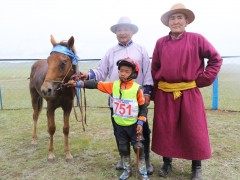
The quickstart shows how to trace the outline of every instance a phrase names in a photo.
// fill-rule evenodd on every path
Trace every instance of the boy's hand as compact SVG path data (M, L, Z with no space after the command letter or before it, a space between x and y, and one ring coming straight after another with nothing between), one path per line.
M139 125L138 123L137 127L136 131L137 129L137 134L141 134L143 130L143 129L142 125Z
M76 81L72 80L70 80L66 83L64 84L68 87L76 87Z

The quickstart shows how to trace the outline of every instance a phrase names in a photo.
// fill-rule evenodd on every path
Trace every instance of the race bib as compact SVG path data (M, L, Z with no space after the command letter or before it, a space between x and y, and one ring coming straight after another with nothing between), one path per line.
M127 118L137 117L138 115L138 104L136 100L128 99L120 99L116 97L113 97L113 108L114 114L118 116L118 117Z

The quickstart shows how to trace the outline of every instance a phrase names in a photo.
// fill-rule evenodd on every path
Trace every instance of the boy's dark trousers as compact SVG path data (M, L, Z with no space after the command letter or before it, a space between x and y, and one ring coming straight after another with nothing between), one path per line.
M144 147L144 151L145 155L146 163L150 161L150 136L151 130L150 132L148 121L143 124L143 135L144 139L143 143ZM110 108L111 113L111 117L112 123L114 134L116 141L118 149L119 151L119 143L116 137L116 124L113 117L113 108ZM121 157L121 154L120 155Z

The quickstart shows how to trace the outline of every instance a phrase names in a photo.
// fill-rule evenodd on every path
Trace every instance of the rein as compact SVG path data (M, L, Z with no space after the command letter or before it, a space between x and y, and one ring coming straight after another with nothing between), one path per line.
M83 88L84 96L84 113L83 111L82 94L82 90L80 87L80 93L81 95L79 100L79 97L76 92L77 92L77 88L72 88L73 95L74 94L77 98L77 105L80 110L81 114L81 119L83 120L81 120L83 128L84 132L85 131L85 127L84 124L86 124L87 126L86 119L86 99L85 88ZM81 80L81 71L78 75L77 73L73 75L72 75L70 79L75 80L73 81L77 81ZM76 121L80 122L77 117L77 113L74 105L73 103L74 114L76 119Z
M81 118L82 120L80 121L78 120L77 115L76 109L73 103L73 106L72 106L74 110L74 114L76 119L76 121L81 122L82 122L83 130L84 131L85 131L85 127L84 124L86 124L87 126L86 119L86 98L85 89L83 89L84 93L84 111L83 113L82 102L82 96L79 97L81 97L79 101L79 98L76 92L77 90L77 88L72 88L73 93L77 98L77 105L80 110L81 114ZM80 90L80 94L82 94L81 89ZM83 115L84 113L84 117Z

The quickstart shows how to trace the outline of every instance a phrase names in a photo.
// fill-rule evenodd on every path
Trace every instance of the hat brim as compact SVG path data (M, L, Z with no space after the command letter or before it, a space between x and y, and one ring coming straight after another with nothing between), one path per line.
M120 23L122 24L117 24L112 26L110 29L112 32L116 34L118 26L119 27L124 26L128 27L132 30L133 34L137 33L138 31L138 27L136 25L127 23Z
M169 21L169 17L173 14L178 13L182 13L186 15L187 16L188 24L192 23L194 21L195 17L194 13L191 10L187 9L174 9L176 10L171 10L165 13L161 16L161 20L164 25L168 26Z

